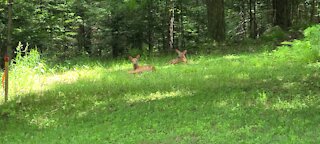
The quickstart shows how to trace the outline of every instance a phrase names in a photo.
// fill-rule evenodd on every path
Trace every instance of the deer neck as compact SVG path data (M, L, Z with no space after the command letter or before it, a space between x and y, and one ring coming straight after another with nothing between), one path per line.
M133 64L134 71L135 70L139 68L139 67L137 63Z

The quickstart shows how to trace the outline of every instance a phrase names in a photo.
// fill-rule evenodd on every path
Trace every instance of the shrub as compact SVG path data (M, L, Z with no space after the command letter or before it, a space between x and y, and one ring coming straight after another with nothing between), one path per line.
M310 42L312 52L316 60L319 60L320 56L320 25L316 25L311 27L310 27L305 30L304 33L304 34L306 38L306 40Z
M45 73L46 69L46 65L44 61L41 59L40 54L37 50L38 49L32 49L28 52L28 44L24 49L22 44L20 42L16 49L16 57L11 61L10 70L10 75L9 79L11 84L8 86L10 86L9 90L11 95L17 95L15 96L25 93L27 93L34 89L40 85L41 78L40 77L41 74Z
M34 73L42 73L45 71L46 67L45 63L42 59L41 61L40 53L36 50L38 49L31 49L28 53L28 44L22 51L23 47L23 46L20 42L19 44L16 48L16 56L12 61L12 69L16 72L20 71L25 72L26 72L27 69L32 71Z
M304 31L304 36L306 37L302 40L296 40L292 42L287 42L289 41L282 42L283 46L278 47L274 54L282 60L288 61L286 60L293 61L305 62L309 63L318 61L320 56L320 25L316 25L308 28Z
M262 40L265 41L273 41L277 42L278 41L282 41L288 38L288 34L278 26L274 26L276 27L272 27L266 30L261 37Z

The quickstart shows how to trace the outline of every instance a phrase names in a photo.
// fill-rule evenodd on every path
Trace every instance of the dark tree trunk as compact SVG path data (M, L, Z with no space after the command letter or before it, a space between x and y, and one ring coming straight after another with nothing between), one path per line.
M120 21L123 19L118 16L117 16L115 17L114 17L112 21L113 21L112 24L111 29L112 27L112 37L111 35L112 39L111 45L112 47L112 55L113 57L117 57L121 56L124 52L124 48L120 44L124 42L120 40L122 39L120 32Z
M90 48L91 48L91 44L92 30L91 26L89 26L86 22L84 9L80 2L81 1L77 1L77 15L81 17L82 19L82 23L79 25L77 38L78 50L81 52L87 52L90 56L92 52Z
M85 27L83 22L82 25L81 23L78 29L77 42L78 40L78 50L82 52L83 50L84 52L85 43L84 45L85 35Z
M84 47L85 52L87 52L90 56L92 53L91 49L92 45L92 41L91 43L92 35L92 27L90 26L89 26L85 27L85 28Z
M224 6L224 0L206 0L207 7L208 25L208 29L210 37L214 40L221 42L225 40L225 25Z
M162 52L168 52L169 46L169 42L168 42L169 36L168 21L169 17L168 16L169 6L168 6L169 4L168 0L166 0L165 3L165 4L162 14L162 24L161 28L162 32L161 31L162 39Z
M272 24L280 26L282 29L287 30L291 25L291 0L273 0L274 18L274 23Z
M315 22L316 7L316 0L312 0L311 3L310 16L310 21L311 23Z
M267 0L267 4L266 2L267 8L267 14L266 12L267 19L267 23L273 23L273 13L272 0Z
M254 0L249 0L249 7L250 13L249 11L250 17L250 38L256 39L257 35L257 30L256 15L256 1Z
M300 4L298 0L293 0L291 3L291 18L292 24L294 24L298 21L300 20L299 5Z
M8 3L8 20L7 31L8 29L7 34L7 49L5 49L4 53L8 55L10 58L12 55L12 33L13 27L12 16L13 18L12 14L13 16L12 12L13 8L12 9L13 1L14 0L9 0Z
M12 58L12 31L13 27L12 16L12 10L13 0L9 0L8 3L8 15L7 19L8 17L7 30L7 37L6 46L5 44L2 48L1 46L1 52L0 50L1 55L0 60L1 64L1 68L4 68L4 56L7 55L11 58Z
M11 40L13 26L12 19L12 10L13 0L9 0L8 3L8 22L7 43L7 49L5 49L4 56L6 57L10 57L4 62L6 63L4 69L5 67L4 77L5 75L5 87L4 85L5 90L4 95L5 93L5 102L9 101L8 100L8 96L9 78L9 61L12 56L12 39Z
M241 25L241 29L240 34L243 38L246 37L247 33L247 29L246 25L247 27L246 18L247 9L246 11L246 5L243 1L243 3L241 3L241 22L242 20Z
M179 3L180 14L179 15L180 26L180 30L179 45L179 49L185 49L184 33L184 26L183 21L184 21L183 17L184 15L183 11L184 13L183 4L183 0L180 0Z
M143 46L143 35L142 31L136 31L133 36L133 37L129 39L132 39L132 47L135 48L139 48L137 49L142 50Z
M153 25L154 18L153 14L154 10L153 5L153 0L149 0L151 1L148 1L148 12L149 10L148 19L148 35L147 33L148 37L148 47L149 55L151 55L153 51L154 43L153 38L154 36L153 32L154 34L153 28L154 30L154 23Z
M318 9L317 14L317 23L320 23L320 11ZM320 0L318 3L317 1L317 8L319 8L320 4Z

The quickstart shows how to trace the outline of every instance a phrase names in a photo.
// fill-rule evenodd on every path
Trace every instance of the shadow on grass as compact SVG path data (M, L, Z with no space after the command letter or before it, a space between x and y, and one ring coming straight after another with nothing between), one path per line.
M5 137L0 138L3 142L21 142L25 140L29 143L45 142L52 143L78 143L83 141L97 143L214 143L236 143L247 142L258 143L319 142L320 115L318 116L320 109L319 90L319 75L312 70L301 70L302 66L283 66L270 70L266 67L234 69L232 65L224 70L194 72L194 68L201 69L196 66L178 66L179 70L173 75L170 70L136 76L124 74L114 78L109 74L103 74L99 80L79 79L71 84L61 84L47 91L41 96L34 94L23 96L21 102L17 103L13 101L0 106L1 127L0 134Z

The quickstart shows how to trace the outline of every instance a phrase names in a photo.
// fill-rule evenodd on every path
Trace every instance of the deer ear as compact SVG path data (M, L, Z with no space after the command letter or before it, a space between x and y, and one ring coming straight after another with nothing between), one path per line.
M185 50L184 49L183 54L186 54L187 52L187 50Z
M138 60L140 58L140 54L139 53L136 57Z
M128 56L128 57L131 61L132 57L132 56Z
M177 49L174 50L179 54L182 53Z

